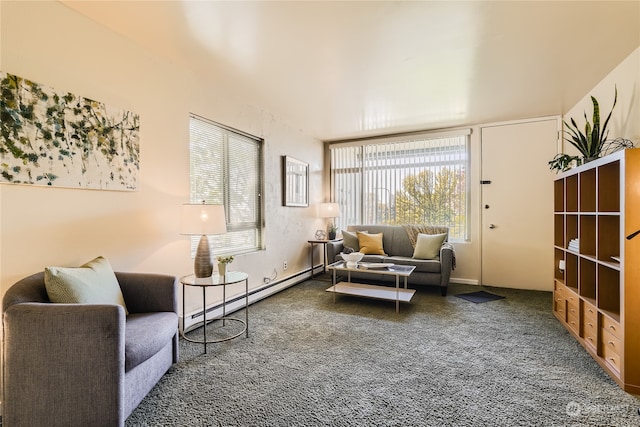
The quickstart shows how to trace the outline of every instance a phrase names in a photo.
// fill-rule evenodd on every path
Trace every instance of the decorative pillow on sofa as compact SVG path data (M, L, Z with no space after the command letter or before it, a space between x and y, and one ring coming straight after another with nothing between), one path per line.
M358 251L367 255L386 255L385 251L384 253L382 238L383 238L383 233L373 234L369 234L364 232L356 231L357 235L360 249Z
M120 287L114 272L109 262L103 257L98 257L78 268L56 267L46 267L44 276L46 290L50 300L55 303L113 304L121 305L127 315L128 313Z
M343 243L344 247L349 247L353 249L353 250L357 252L360 248L357 235L354 233L349 231L343 230L342 229L342 233Z
M414 259L434 259L438 257L440 249L448 234L425 234L419 233L417 238L413 256Z

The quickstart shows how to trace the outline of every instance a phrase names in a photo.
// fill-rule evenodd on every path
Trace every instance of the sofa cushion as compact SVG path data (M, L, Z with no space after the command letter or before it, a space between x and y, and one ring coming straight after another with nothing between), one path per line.
M176 313L172 312L155 312L151 313L139 313L131 314L127 317L125 329L125 371L128 371L137 366L156 354L160 350L172 339L177 332L178 324L178 317Z
M441 273L441 263L439 259L435 259L423 260L407 257L398 257L393 256L384 258L384 262L394 263L395 264L402 265L415 266L416 268L413 272L432 273Z
M77 268L59 267L46 267L44 277L46 290L50 300L55 303L113 304L121 305L127 314L127 308L117 279L109 262L103 257L98 257Z
M374 234L370 234L358 231L357 234L360 247L359 251L367 255L387 255L384 251L383 244L383 233Z
M361 262L370 263L381 263L385 260L386 256L387 255L366 255L362 258Z
M439 257L440 248L447 237L447 234L424 234L420 233L417 237L415 249L413 254L413 258L418 259L434 259Z

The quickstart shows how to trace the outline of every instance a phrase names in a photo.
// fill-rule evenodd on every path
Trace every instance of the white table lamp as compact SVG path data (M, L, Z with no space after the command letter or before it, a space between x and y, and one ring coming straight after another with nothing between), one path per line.
M210 277L213 271L213 266L209 246L209 241L207 235L222 234L226 233L226 221L224 205L208 205L203 202L202 204L182 204L181 223L180 234L189 235L201 235L194 261L194 273L197 278Z
M324 218L332 218L328 221L327 228L330 233L332 228L335 229L333 219L340 216L340 211L338 203L320 203L319 208L319 217ZM335 234L333 237L329 236L329 238L335 238ZM335 231L332 232L335 233Z

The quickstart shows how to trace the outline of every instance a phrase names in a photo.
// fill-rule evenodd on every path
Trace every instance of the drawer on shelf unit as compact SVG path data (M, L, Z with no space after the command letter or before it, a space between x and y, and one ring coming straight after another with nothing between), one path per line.
M579 316L577 314L575 315L571 315L573 314L569 313L567 315L567 323L568 327L572 330L579 336L580 330Z
M566 320L566 302L564 290L564 286L560 287L556 283L556 288L554 291L553 299L554 297L553 308L554 312L556 312L558 316L564 320Z
M585 301L583 301L583 309L582 313L584 318L588 318L593 319L593 323L596 324L597 322L597 309L591 304Z
M567 312L568 316L574 316L579 319L579 299L573 295L569 295L567 298Z
M620 340L622 339L622 330L618 322L615 321L606 316L602 316L602 329Z
M594 349L597 348L597 341L598 343L597 337L598 331L597 326L594 320L586 318L582 318L582 323L583 337L587 343L589 343Z
M621 361L619 353L618 353L613 350L608 346L603 345L602 356L609 365L613 367L616 372L620 372Z
M612 351L618 354L623 354L622 341L618 338L606 331L603 331L602 336L602 343L603 349L607 348Z

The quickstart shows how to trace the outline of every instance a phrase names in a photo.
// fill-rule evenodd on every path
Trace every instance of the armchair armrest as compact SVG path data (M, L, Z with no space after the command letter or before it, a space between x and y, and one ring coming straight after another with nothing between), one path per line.
M44 303L26 303L10 306L4 314L4 383L3 420L8 425L50 425L53 419L56 425L91 425L99 422L108 425L124 425L123 395L124 391L125 335L125 310L119 305L56 304Z
M441 286L444 287L448 286L451 274L451 272L455 267L455 252L453 247L449 242L445 242L442 246L440 250L441 272Z
M177 278L169 275L143 273L121 272L116 272L116 276L120 285L127 308L130 313L157 312L163 311L174 312L178 313L177 292Z
M335 262L336 255L343 251L344 246L342 240L340 241L331 241L326 244L326 248L327 264L331 264L331 263Z

